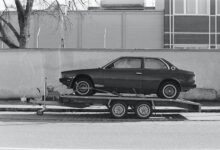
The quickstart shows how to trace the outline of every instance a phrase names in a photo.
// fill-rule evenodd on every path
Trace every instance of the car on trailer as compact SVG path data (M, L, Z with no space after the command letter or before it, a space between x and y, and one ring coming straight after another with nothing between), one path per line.
M181 91L187 91L196 87L195 80L195 75L193 72L185 70L181 70L168 61L162 58L140 57L119 57L106 65L102 67L93 69L86 69L65 71L61 72L60 82L65 85L69 88L73 89L76 95L83 96L89 96L93 95L98 92L108 91L114 93L124 93L147 94L157 94L158 98L172 99L176 99L179 95Z

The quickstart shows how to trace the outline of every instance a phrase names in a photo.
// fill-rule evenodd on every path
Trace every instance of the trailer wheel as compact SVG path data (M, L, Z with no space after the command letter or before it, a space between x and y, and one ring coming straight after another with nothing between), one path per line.
M152 112L152 107L149 103L145 102L141 102L137 104L136 104L135 108L135 112L138 118L143 119L147 119L151 116Z
M127 110L128 106L123 102L115 102L111 105L110 110L110 112L113 117L116 118L122 118L126 116L127 112Z
M41 110L37 110L36 114L39 116L42 116L44 113L45 112Z

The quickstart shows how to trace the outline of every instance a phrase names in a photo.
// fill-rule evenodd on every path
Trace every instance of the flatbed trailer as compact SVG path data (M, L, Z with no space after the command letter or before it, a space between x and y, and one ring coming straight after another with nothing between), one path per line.
M82 108L90 106L99 105L106 106L111 114L114 118L122 118L126 116L128 111L128 108L135 113L138 118L145 119L149 118L152 114L152 113L158 111L154 108L158 106L169 107L177 107L182 108L187 112L199 112L201 111L201 107L199 103L189 101L182 99L163 99L154 97L138 96L125 96L103 95L86 96L66 95L61 95L58 99L51 101L41 100L35 101L37 100L31 100L30 102L35 104L42 105L43 105L43 109L37 111L38 116L39 115L43 115L44 111L46 111L46 105L52 105L65 106L77 108Z

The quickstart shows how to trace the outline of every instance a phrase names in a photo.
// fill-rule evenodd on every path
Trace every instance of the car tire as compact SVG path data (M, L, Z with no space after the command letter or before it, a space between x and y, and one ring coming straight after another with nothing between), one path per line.
M128 107L126 104L127 103L121 102L114 102L111 104L110 111L110 112L113 118L115 118L119 119L125 117L127 115L127 111Z
M74 88L73 88L76 95L81 96L91 96L95 94L94 89L93 90L94 86L91 80L86 78L79 78L74 84Z
M180 88L178 84L174 82L168 81L170 82L166 82L162 84L161 84L160 88L159 86L158 94L157 94L159 98L171 99L175 99L178 98L178 97L180 93Z
M152 112L152 107L149 103L145 102L140 102L136 104L135 107L135 114L136 114L138 118L143 119L147 119L151 116Z

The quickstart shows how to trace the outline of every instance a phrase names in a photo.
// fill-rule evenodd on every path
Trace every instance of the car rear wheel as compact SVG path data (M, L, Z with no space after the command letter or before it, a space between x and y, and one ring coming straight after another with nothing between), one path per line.
M178 97L180 93L180 89L179 85L173 82L166 82L164 83L160 86L160 87L158 91L158 97L168 99L174 99L178 98Z
M94 88L93 84L90 79L85 78L81 78L77 80L74 84L74 90L76 95L83 96L90 96L94 94L94 89L92 88Z
M152 107L149 103L145 102L141 102L135 105L135 114L136 114L138 118L143 119L147 119L151 116L152 112Z
M115 102L111 105L110 110L111 115L115 118L119 118L117 119L125 117L126 113L127 115L127 110L128 106L123 102Z

